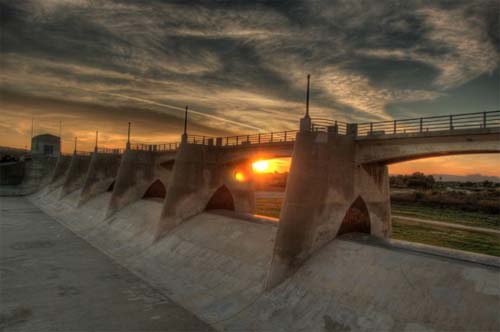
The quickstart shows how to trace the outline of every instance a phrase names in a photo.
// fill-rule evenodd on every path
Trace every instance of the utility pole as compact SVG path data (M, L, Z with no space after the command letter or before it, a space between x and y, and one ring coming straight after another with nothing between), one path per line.
M74 147L74 154L76 154L77 148L77 136L75 136Z
M131 126L131 122L128 122L128 129L127 140L126 149L130 149L130 138Z

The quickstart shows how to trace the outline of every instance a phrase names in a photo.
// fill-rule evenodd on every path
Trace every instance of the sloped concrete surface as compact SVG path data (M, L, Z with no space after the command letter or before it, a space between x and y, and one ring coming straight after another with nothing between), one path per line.
M75 235L45 214L25 198L19 197L14 198L0 197L0 331L211 331L210 327L151 286Z
M141 200L126 207L109 219L104 219L104 209L109 199L109 192L96 197L80 208L76 208L77 192L60 201L56 192L31 197L35 203L66 226L161 290L167 296L218 330L241 331L498 331L500 327L498 311L500 307L500 269L492 267L380 245L369 236L334 240L321 249L290 278L269 292L264 292L263 287L269 268L276 230L275 225L255 223L226 216L204 213L189 219L161 240L154 242L155 227L161 211L161 201Z

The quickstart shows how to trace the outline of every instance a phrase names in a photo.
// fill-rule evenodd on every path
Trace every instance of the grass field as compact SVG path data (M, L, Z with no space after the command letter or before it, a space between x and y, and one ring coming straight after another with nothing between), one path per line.
M408 204L410 203L391 203L392 215L397 215L420 218L421 219L441 221L461 224L463 225L496 229L500 229L500 215L489 214L482 212L469 212L451 208L447 208L431 207L416 203Z
M457 230L445 229L438 229L421 225L408 225L394 222L392 238L402 240L468 251L478 253L492 255L500 257L500 241L498 237L493 235ZM423 206L400 205L393 204L393 214L408 216L424 219L458 223L460 224L479 227L498 228L499 222L499 216L455 210L421 207ZM262 215L279 218L283 198L257 198L256 203L256 213Z

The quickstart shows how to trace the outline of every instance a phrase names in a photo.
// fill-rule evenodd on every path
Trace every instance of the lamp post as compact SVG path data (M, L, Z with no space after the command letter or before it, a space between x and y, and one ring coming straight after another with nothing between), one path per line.
M187 129L188 111L188 106L186 106L185 109L184 127L184 129L181 140L182 143L187 143Z
M300 131L302 132L306 132L311 131L311 119L309 115L309 109L310 89L310 74L308 74L307 77L307 82L306 103L306 111L305 116L301 119L300 120Z

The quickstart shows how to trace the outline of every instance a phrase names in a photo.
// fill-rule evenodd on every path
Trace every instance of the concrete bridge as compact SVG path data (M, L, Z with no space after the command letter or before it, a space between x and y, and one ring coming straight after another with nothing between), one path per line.
M365 232L382 239L390 238L391 231L391 218L389 189L388 164L416 159L446 155L500 152L500 111L490 112L356 124L349 124L338 121L310 118L307 113L300 122L300 130L272 133L213 138L183 134L181 142L157 145L127 143L126 150L95 149L93 153L76 152L71 156L60 156L51 177L50 187L61 187L61 198L79 189L79 205L84 204L94 196L107 191L111 192L106 215L109 222L117 211L145 196L163 200L162 214L156 225L156 241L162 239L186 220L208 209L227 209L242 213L255 213L252 164L255 160L291 156L291 167L275 243L273 257L266 286L269 290L287 278L315 252L340 234L352 232Z

